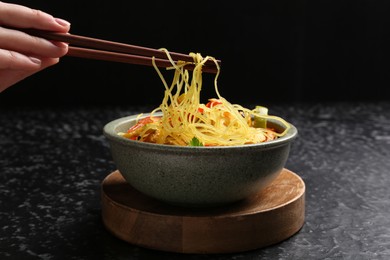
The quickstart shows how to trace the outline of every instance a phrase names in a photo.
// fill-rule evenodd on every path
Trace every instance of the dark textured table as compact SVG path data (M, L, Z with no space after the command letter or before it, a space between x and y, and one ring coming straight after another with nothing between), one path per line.
M300 175L306 184L306 217L304 226L296 235L276 245L244 253L217 255L186 255L150 250L131 245L118 239L107 232L101 221L100 185L105 176L115 170L109 151L108 144L102 134L103 125L114 118L151 110L151 107L100 107L46 108L16 107L0 108L0 259L300 259L390 259L390 102L362 103L292 104L270 106L270 112L284 117L299 129L299 137L294 141L286 167Z

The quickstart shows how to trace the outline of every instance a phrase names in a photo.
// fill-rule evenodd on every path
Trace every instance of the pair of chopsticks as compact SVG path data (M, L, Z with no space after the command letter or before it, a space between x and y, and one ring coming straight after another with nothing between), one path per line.
M67 56L109 61L127 63L141 65L153 66L152 61L153 56L155 59L155 63L157 67L172 67L171 61L169 61L165 52L160 50L156 49L133 45L110 41L88 37L78 35L52 32L33 29L25 29L24 32L28 34L50 40L65 42L69 44L69 48ZM193 58L189 55L173 52L169 52L172 59L176 62L180 60L182 61L193 62ZM209 60L204 65L202 68L202 72L213 73L217 73L217 67L213 61ZM190 64L185 66L185 68L190 70L194 68L194 65Z

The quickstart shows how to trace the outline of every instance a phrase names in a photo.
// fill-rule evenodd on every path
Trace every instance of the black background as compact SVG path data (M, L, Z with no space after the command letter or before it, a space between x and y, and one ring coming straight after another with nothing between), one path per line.
M233 103L250 103L266 105L271 103L337 101L390 100L389 82L390 1L361 0L315 1L296 0L284 1L267 0L249 1L95 1L88 0L68 1L13 1L13 2L48 12L54 16L64 18L72 23L71 33L154 48L164 47L175 52L200 52L203 56L210 55L222 60L222 71L218 81L221 95ZM89 60L65 56L59 64L26 79L0 94L0 105L106 105L117 104L140 105L150 104L157 105L161 102L164 87L153 67ZM202 98L215 97L211 75L205 75ZM169 82L171 74L166 74Z

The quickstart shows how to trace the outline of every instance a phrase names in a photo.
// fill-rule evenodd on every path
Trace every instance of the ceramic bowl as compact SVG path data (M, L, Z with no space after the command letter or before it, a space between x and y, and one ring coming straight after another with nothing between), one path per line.
M126 132L128 128L135 124L138 115L134 115L113 120L104 126L103 133L109 142L111 152L115 165L128 183L142 193L155 199L171 204L188 207L203 207L218 206L239 201L257 193L275 179L285 166L293 139L297 136L297 129L292 125L287 134L275 140L262 143L236 146L212 147L189 147L155 144L130 140L120 136L118 132ZM279 131L283 131L284 126L276 121L268 120L268 124Z

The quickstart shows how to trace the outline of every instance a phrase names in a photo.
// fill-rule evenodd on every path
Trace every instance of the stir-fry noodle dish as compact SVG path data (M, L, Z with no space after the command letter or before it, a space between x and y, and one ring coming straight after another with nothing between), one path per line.
M217 80L220 73L220 67L216 59L210 56L204 58L198 53L190 53L195 66L191 72L184 67L190 63L185 61L174 62L166 49L160 49L166 53L171 62L174 73L172 82L169 86L157 66L153 64L165 87L165 93L161 105L153 110L147 117L140 114L136 124L131 127L126 133L118 133L126 138L143 142L172 145L187 146L229 146L260 143L270 141L284 135L290 127L289 123L277 116L269 115L267 107L257 106L253 109L249 109L237 104L232 104L220 95L217 84ZM206 103L201 103L202 77L202 66L209 60L213 61L217 67L217 72L214 79L214 85L216 97L208 99ZM271 118L278 121L285 126L283 132L279 133L274 129L267 127L267 120Z

